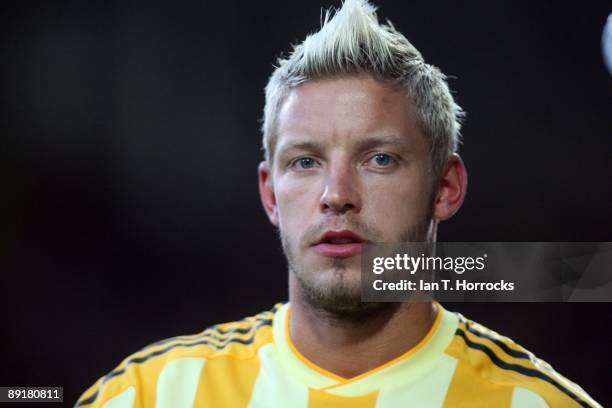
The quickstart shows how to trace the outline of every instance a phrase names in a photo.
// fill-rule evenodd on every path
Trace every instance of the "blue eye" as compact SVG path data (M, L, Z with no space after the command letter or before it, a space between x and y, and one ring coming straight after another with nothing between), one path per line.
M391 165L393 160L391 156L387 155L388 154L379 153L372 157L372 158L377 166L383 167L387 167L387 166Z
M312 158L306 157L305 158L301 158L297 160L296 164L298 164L301 169L309 169L314 167L315 163L315 162Z

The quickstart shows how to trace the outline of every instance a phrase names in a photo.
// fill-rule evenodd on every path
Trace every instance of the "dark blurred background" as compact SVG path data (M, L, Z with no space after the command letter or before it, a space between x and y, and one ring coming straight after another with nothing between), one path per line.
M67 405L127 355L158 339L200 331L208 325L237 319L266 309L286 298L286 265L276 235L259 204L255 170L261 158L259 122L263 106L263 90L276 57L319 27L320 7L337 6L340 1L192 2L187 3L82 1L4 3L0 16L3 187L0 273L2 322L0 345L3 351L0 385L63 386ZM379 15L389 19L421 50L426 59L454 78L450 84L467 115L461 152L470 173L469 191L462 211L439 228L440 241L611 241L612 81L604 66L601 51L601 31L612 8L605 0L577 3L517 1L478 2L426 1L403 2L379 0ZM612 363L611 304L507 304L449 304L445 305L516 340L588 391L601 404L612 403L609 370Z

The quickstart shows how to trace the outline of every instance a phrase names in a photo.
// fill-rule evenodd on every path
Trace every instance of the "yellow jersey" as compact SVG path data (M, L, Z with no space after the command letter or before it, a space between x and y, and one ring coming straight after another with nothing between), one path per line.
M554 371L552 367L512 341L437 304L436 320L427 334L416 346L392 361L354 378L345 379L318 367L300 354L291 341L288 330L290 304L277 304L271 311L235 322L216 325L194 335L176 337L155 343L131 355L84 393L77 403L77 407L127 408L131 407L180 408L195 407L294 408L343 407L371 408L404 407L434 408L447 407L601 407L578 386Z

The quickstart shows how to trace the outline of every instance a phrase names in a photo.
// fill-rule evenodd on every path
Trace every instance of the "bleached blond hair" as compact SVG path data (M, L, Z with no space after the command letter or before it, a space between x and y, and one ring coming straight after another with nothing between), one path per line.
M334 12L327 9L320 31L310 35L300 44L293 46L293 50L287 58L279 58L276 67L265 89L265 102L262 131L265 159L271 164L276 140L276 118L282 104L290 90L307 81L345 75L367 74L384 83L397 87L403 87L415 105L419 124L429 141L434 175L438 174L451 154L457 151L463 111L455 102L451 94L444 74L436 67L426 63L418 50L387 20L386 24L379 23L375 7L366 0L344 0L342 7Z

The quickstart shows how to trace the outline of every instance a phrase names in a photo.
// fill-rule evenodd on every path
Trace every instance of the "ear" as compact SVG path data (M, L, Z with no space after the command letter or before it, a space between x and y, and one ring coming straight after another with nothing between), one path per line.
M461 207L467 190L467 172L464 163L458 154L452 154L449 158L438 182L437 188L438 190L436 199L433 210L433 218L437 220L446 220L453 216L457 210Z
M258 170L259 188L261 201L265 211L270 221L274 226L278 227L279 223L278 218L278 214L275 195L272 183L271 175L271 171L267 162L264 161L259 164Z

